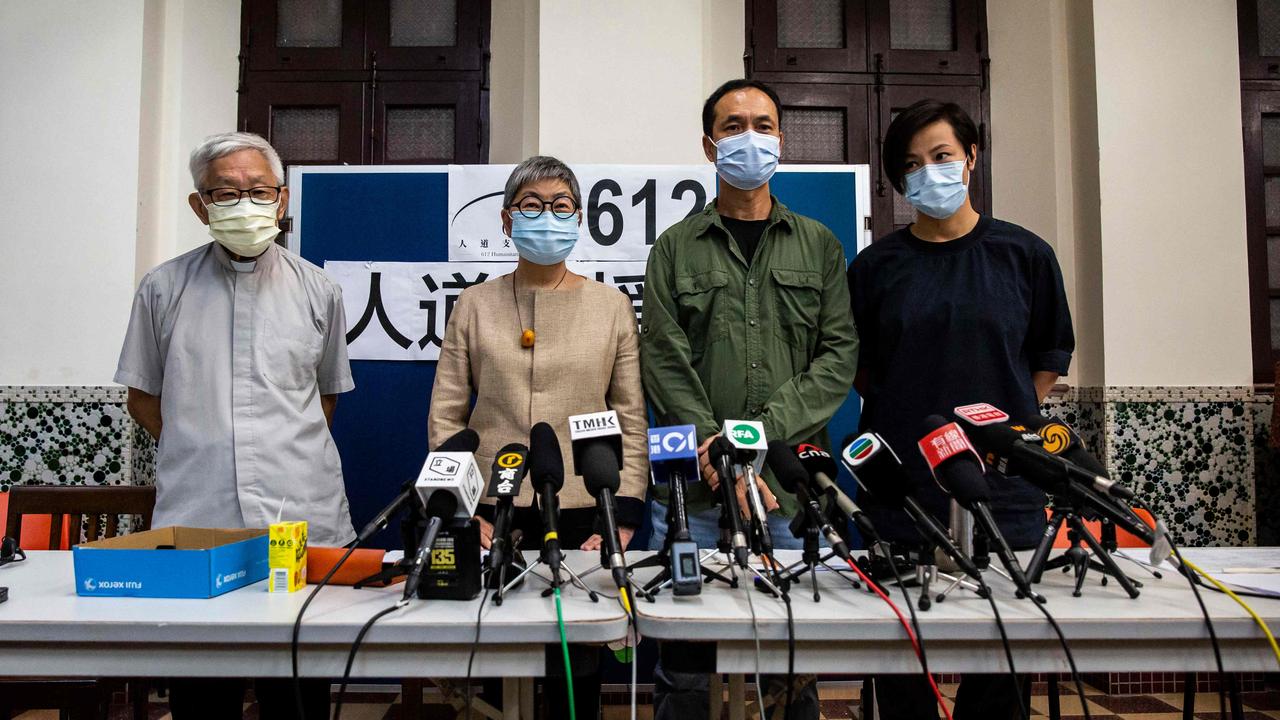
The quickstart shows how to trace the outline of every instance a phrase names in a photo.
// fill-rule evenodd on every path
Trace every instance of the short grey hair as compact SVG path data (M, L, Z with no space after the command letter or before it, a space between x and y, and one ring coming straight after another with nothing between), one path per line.
M277 152L262 136L247 132L227 132L207 137L190 155L189 168L195 188L201 190L208 168L212 161L246 149L256 150L263 155L276 178L276 183L283 186L285 182L283 166Z
M582 207L581 195L578 181L573 171L565 164L556 158L548 156L532 156L521 163L513 170L506 183L504 192L503 207L509 207L514 203L516 194L521 188L529 184L543 180L552 179L563 180L569 187L573 199L578 208Z

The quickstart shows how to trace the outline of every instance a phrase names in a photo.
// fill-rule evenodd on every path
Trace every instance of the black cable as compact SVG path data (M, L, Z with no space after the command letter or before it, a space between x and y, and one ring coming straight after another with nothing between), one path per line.
M911 617L911 622L915 632L920 652L920 660L923 670L926 675L930 674L925 649L925 643L918 620L915 604L911 602L910 596L902 580L895 562L892 556L892 548L888 543L882 541L880 544L884 552L892 573L898 584Z
M783 716L784 720L790 720L791 708L793 697L795 650L796 649L794 621L791 603L788 593L780 588L782 600L786 608L788 633L788 665L784 712ZM761 709L763 715L763 703Z
M362 627L358 633L349 653L335 705L333 720L340 720L344 698L355 657L366 635L376 621L402 607L402 603L396 603L373 615Z
M1219 677L1218 690L1220 705L1220 716L1226 718L1226 698L1224 688L1226 676L1222 659L1220 645L1210 615L1199 591L1199 583L1194 572L1183 561L1180 552L1174 543L1165 536L1178 563L1178 571L1185 576L1188 581L1205 621L1209 635ZM1152 519L1153 525L1159 525L1155 520L1156 514L1142 501L1133 499L1132 506L1145 511Z
M993 595L989 587L983 582L978 589L985 596L991 607L996 625L998 629L1009 668L1011 680L1018 698L1019 713L1022 720L1028 720L1028 711L1023 702L1023 696L1021 684L1018 678L1010 645L1004 624Z
M468 659L465 685L466 711L465 720L471 720L471 710L472 692L471 683L473 663L478 647L481 629L481 622L483 611L486 606L490 589L486 588L483 594L476 616L474 636Z
M1180 552L1171 541L1170 546L1179 565L1179 571L1187 578L1205 621L1209 633L1217 669L1219 674L1218 693L1220 704L1220 717L1227 718L1225 688L1226 676L1219 643L1210 615L1199 591L1199 583L1195 578L1195 574L1183 562ZM1150 513L1148 509L1139 505L1138 506Z
M292 632L291 645L292 682L295 699L296 710L300 720L306 720L300 683L299 670L299 638L302 619L307 609L318 593L327 584L358 546L358 540L354 540L347 544L346 552L321 580L312 591L302 605L296 617Z
M785 702L783 720L790 720L790 713L793 696L795 650L795 635L793 614L789 594L783 587L781 572L777 569L782 567L776 560L775 556L771 553L763 556L769 567L774 570L774 578L780 597L784 604L787 614L788 669L786 679ZM760 704L761 717L764 717L764 698L760 697Z
M1068 662L1072 679L1076 687L1085 719L1091 720L1091 715L1088 708L1085 691L1077 669L1075 661L1064 634L1057 622L1042 603L1031 597L1026 598L1043 614L1057 635L1060 643Z

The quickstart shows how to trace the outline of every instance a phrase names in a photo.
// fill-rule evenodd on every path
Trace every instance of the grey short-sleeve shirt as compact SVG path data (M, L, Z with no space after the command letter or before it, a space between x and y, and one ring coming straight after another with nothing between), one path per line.
M157 453L157 502L153 524L205 527L267 527L284 501L284 519L308 521L310 542L319 545L342 545L354 538L339 459L319 398L354 388L346 350L346 325L339 287L322 270L274 244L253 262L235 263L221 246L211 243L156 267L143 278L136 296L114 381L160 397L163 425Z

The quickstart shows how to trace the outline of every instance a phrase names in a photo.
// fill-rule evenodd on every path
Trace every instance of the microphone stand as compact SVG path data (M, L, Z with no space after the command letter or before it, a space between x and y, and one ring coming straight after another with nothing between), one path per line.
M789 590L792 584L798 584L805 575L809 575L813 591L813 602L821 602L816 572L818 566L824 567L835 576L847 580L856 590L862 587L860 580L845 575L849 570L831 566L826 562L838 554L833 550L822 554L820 543L820 526L810 512L806 512L805 507L809 502L815 502L804 487L797 485L796 494L802 508L791 521L789 528L793 536L803 540L801 560L783 569L778 576L782 590ZM832 527L843 522L834 498L834 488L822 494L828 502L819 512L820 521Z
M992 570L1006 579L1011 579L1000 567L991 565L986 535L975 535L972 515L953 499L950 503L949 523L952 537L960 551L969 556L977 567L983 570ZM947 586L933 598L933 602L941 603L958 588L964 588L982 597L983 591L963 574L953 575L936 570L934 548L930 545L928 553L928 566L925 570L935 578L947 582ZM928 610L931 605L928 598L928 587L926 583L922 588L921 595L918 605L921 610Z
M586 592L593 602L599 602L598 593L587 586L578 574L566 564L562 564L560 570L570 577L567 582L562 580L558 581L534 572L539 566L550 566L545 557L541 554L534 562L528 564L521 572L499 589L494 598L495 604L501 604L503 598L508 591L522 582L527 575L544 582L548 587L541 592L542 597L550 596L555 589L567 585L575 586Z
M629 572L633 574L636 570L652 567L662 568L657 574L641 587L634 587L635 594L655 603L655 596L672 583L671 558L671 547L674 540L688 541L691 537L688 528L686 512L685 482L682 476L671 477L668 484L671 490L666 511L667 532L664 538L663 545L659 552L629 566ZM736 578L732 579L703 565L703 562L716 554L714 550L699 550L699 569L704 582L709 583L713 580L719 580L736 589L737 585Z
M1130 597L1135 599L1139 596L1142 583L1126 575L1116 563L1109 550L1090 530L1084 523L1079 503L1070 500L1064 502L1055 496L1052 501L1049 521L1044 534L1028 566L1027 576L1031 582L1038 584L1045 570L1060 568L1073 570L1075 579L1073 597L1080 597L1087 573L1090 567L1102 573L1102 585L1107 584L1107 576L1113 576ZM1049 559L1056 538L1064 523L1068 526L1069 547L1058 557ZM1115 527L1107 522L1113 536Z

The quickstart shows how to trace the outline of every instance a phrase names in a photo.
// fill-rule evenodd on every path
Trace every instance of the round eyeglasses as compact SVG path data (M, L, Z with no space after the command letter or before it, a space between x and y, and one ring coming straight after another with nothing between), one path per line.
M567 219L574 216L578 211L578 206L571 196L564 195L558 196L550 201L545 201L536 195L526 195L510 207L514 209L527 219L533 219L541 215L544 211L549 210L559 219Z

